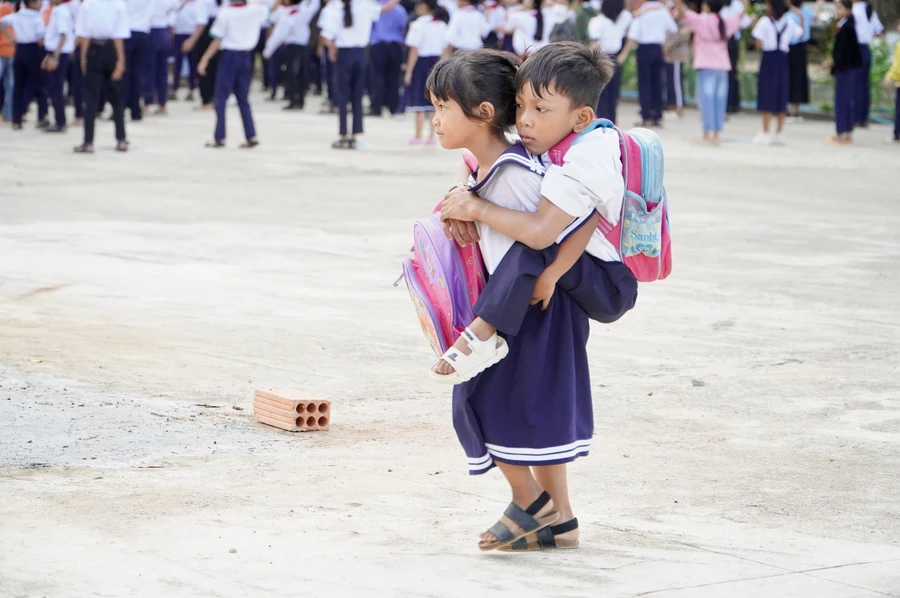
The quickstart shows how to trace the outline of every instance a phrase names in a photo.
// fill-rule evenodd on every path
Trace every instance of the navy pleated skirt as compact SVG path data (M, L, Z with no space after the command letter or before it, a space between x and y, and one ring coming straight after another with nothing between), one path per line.
M454 426L469 463L469 472L474 475L486 472L498 461L518 465L535 466L565 463L588 454L594 426L589 372L586 348L589 332L589 320L584 312L567 294L557 291L546 312L534 305L528 310L518 335L506 338L510 351L506 358L471 381L454 387L452 412Z
M432 57L419 57L414 67L412 81L407 91L405 106L405 110L411 112L430 112L434 110L430 100L426 95L425 86L429 73L441 58L437 56Z
M764 52L760 66L758 77L758 96L757 109L761 112L777 113L786 112L789 98L790 80L789 61L786 53L779 50Z

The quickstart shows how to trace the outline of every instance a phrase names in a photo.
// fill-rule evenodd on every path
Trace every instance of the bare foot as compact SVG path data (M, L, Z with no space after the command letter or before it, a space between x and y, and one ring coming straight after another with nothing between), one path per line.
M554 510L554 503L550 499L547 504L534 515L534 519L539 519L548 515ZM503 515L500 520L514 535L522 529L514 522ZM491 531L486 531L479 535L482 544L489 544L497 541L497 539ZM527 509L530 504L540 496L540 491L527 503L523 504L515 503L524 510ZM575 536L577 539L577 530L575 530ZM536 533L534 536L536 542Z

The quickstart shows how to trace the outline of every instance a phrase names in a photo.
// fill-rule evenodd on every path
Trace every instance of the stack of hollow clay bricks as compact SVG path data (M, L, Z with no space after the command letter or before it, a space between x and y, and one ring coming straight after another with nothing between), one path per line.
M326 431L330 429L330 401L316 399L300 391L292 389L271 389L269 390L256 390L254 398L254 415L256 420L262 423L288 431Z

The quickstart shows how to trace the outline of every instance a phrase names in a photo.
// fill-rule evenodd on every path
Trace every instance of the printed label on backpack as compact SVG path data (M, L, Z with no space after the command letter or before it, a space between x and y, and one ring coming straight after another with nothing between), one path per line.
M659 257L662 247L661 231L662 227L662 210L656 209L648 212L645 202L632 192L626 192L625 203L623 210L623 228L621 246L622 256L626 258L641 254L651 258Z

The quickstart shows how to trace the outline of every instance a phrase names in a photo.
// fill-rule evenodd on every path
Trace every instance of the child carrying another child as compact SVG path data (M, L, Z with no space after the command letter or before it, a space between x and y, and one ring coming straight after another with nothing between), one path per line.
M547 171L541 187L543 198L534 214L503 209L464 189L453 192L444 200L441 217L445 220L478 221L480 231L486 225L517 241L493 274L474 308L478 316L428 374L438 382L460 384L504 358L507 343L496 335L497 330L514 337L530 305L540 302L545 310L557 286L572 297L590 318L604 323L612 323L633 307L637 293L636 279L620 260L617 251L597 228L597 212L613 225L618 222L624 191L618 133L600 128L582 136L566 153L564 166L553 166L545 153L570 134L583 132L594 120L594 105L613 72L613 61L599 49L592 50L575 43L560 42L545 47L524 62L521 72L527 75L531 68L542 67L539 77L520 79L516 125L525 147Z
M578 526L568 496L566 464L588 453L594 428L586 345L589 334L588 315L567 292L552 298L560 273L547 268L548 263L577 262L576 273L587 277L573 286L589 286L595 296L606 290L609 302L622 314L633 305L637 285L627 268L610 256L607 287L598 287L600 266L590 257L582 259L585 246L595 242L596 204L606 212L623 194L618 137L614 131L599 129L587 134L569 150L564 167L551 166L543 183L544 157L535 160L531 154L543 154L574 131L583 131L593 122L593 109L613 70L607 56L575 43L549 44L528 58L517 72L512 55L488 50L457 54L435 66L426 86L436 110L434 123L441 145L447 149L469 149L483 167L476 171L472 191L453 192L444 201L442 216L458 228L461 221L478 220L479 242L491 279L482 297L504 298L511 304L525 303L518 317L502 314L516 330L503 341L509 356L480 376L453 388L453 423L468 458L470 474L482 474L497 465L511 486L512 501L501 520L481 535L480 550L528 550L578 547ZM523 142L511 146L505 135L515 121ZM558 236L574 233L573 242L550 247ZM495 351L501 339L493 335L482 344ZM540 296L542 307L528 306L532 296ZM606 255L615 249L595 246L592 251ZM478 346L470 327L467 339ZM549 248L539 252L524 244ZM558 255L572 252L575 259Z

